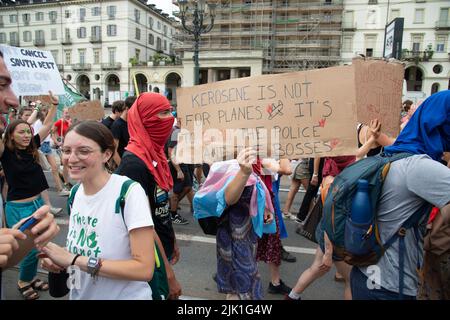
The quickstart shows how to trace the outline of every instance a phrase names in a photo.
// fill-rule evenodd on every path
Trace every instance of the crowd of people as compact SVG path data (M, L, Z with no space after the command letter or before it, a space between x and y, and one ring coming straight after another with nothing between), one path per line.
M178 299L183 290L172 267L181 259L174 226L189 224L184 214L190 214L197 218L218 217L216 238L217 270L213 277L219 291L229 300L262 300L265 294L259 273L260 262L267 264L270 274L268 293L283 295L287 300L298 300L311 283L329 271L334 262L337 270L335 280L345 282L343 297L347 299L398 299L401 292L403 299L448 299L450 295L450 227L450 91L438 92L417 106L407 101L403 104L400 136L392 138L382 132L382 123L375 119L356 128L359 148L356 155L305 159L296 161L263 159L253 147L236 150L234 160L198 165L179 163L176 156L178 136L182 124L166 97L156 92L140 94L112 103L112 114L101 121L85 121L71 124L69 109L65 109L62 118L54 122L59 99L49 91L49 102L33 101L20 108L18 99L11 90L11 77L0 54L0 111L7 116L0 121L4 131L0 146L0 159L4 176L2 190L5 202L0 208L4 214L0 223L0 268L4 269L21 262L17 287L25 300L39 299L39 291L49 290L49 282L36 276L39 258L44 268L54 273L61 273L72 267L79 268L80 286L70 289L70 299L152 299L151 281L159 262L164 265L169 293L164 299ZM353 266L338 257L329 236L319 223L316 232L318 245L312 265L302 272L292 288L282 280L280 269L281 262L296 262L296 257L283 249L282 241L287 235L284 219L296 220L300 234L313 203L325 200L336 176L358 160L383 154L387 156L402 152L411 153L409 157L393 162L384 184L376 213L381 241L387 241L423 203L431 203L435 209L431 215L423 214L420 225L428 225L429 232L408 230L405 237L406 253L403 281L399 289L399 245L390 246L375 265L382 271L378 288L368 288L366 284L371 274L367 268ZM68 196L70 217L66 245L61 246L51 241L59 231L53 215L61 213L61 208L52 208L48 194L48 185L43 168L47 162L59 196ZM279 196L280 180L283 175L291 177L291 186L285 203L281 205ZM298 214L292 213L292 206L301 185L305 192ZM179 205L184 196L189 200L190 212L181 214ZM30 216L37 219L30 229L18 230ZM423 271L420 276L416 271L417 265Z

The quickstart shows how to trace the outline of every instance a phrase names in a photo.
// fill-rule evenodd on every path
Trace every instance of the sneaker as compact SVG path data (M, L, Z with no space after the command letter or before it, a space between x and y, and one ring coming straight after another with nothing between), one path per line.
M291 254L282 247L281 258L283 261L290 262L296 262L296 257Z
M62 211L62 208L52 207L51 206L50 211L54 216L58 216Z
M185 225L190 223L180 215L178 214L174 215L176 216L172 216L172 223L180 225Z
M296 219L295 215L291 214L293 213L287 212L283 212L283 218L288 220L291 219L289 220L294 220Z
M64 188L57 194L60 196L68 196L70 195L70 191Z
M276 286L271 283L271 282L269 283L268 292L272 294L281 294L283 295L288 294L290 293L292 289L289 287L280 279L280 284Z
M284 300L293 301L300 301L301 299L301 297L297 298L299 299L294 299L289 296L289 294L285 294L284 299Z

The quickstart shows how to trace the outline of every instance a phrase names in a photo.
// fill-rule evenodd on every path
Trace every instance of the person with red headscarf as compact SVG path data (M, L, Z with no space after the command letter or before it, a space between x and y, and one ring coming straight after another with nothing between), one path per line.
M128 127L130 139L123 155L119 166L116 171L117 174L124 175L135 181L139 182L144 189L149 199L156 233L155 240L161 250L165 264L169 286L169 299L177 299L181 294L181 288L175 277L171 264L175 264L179 258L179 252L169 210L169 201L168 191L172 188L173 182L164 149L165 144L170 135L174 120L171 112L172 108L166 97L156 93L142 93L136 100L128 112Z

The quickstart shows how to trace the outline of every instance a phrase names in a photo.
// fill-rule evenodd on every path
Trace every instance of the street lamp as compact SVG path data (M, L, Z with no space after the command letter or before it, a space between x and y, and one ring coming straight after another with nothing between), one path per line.
M199 43L201 34L208 33L213 28L215 15L216 3L208 3L204 0L199 0L193 1L193 15L192 28L188 27L186 23L187 13L189 11L189 7L188 0L178 0L177 2L180 9L180 16L183 29L189 34L194 35L194 54L193 58L194 62L194 85L199 85ZM204 25L204 20L209 14L210 20L210 25Z

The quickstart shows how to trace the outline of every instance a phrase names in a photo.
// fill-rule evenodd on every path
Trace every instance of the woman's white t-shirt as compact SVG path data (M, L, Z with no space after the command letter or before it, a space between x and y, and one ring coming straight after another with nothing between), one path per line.
M126 177L113 174L105 186L94 195L86 196L82 183L75 195L71 212L66 247L72 253L90 257L100 258L104 260L127 260L132 259L130 245L129 231L137 228L153 226L150 208L148 199L142 187L137 183L131 185L125 199L124 218L120 212L116 214L116 202L119 197L123 182L129 179ZM123 299L128 300L145 299L152 300L152 292L148 283L144 281L119 280L100 276L94 281L90 274L80 270L79 277L73 276L72 288L70 294L70 300L86 299L93 300L99 299L108 300L116 300Z
M42 128L43 124L41 120L39 119L37 119L35 123L33 125L33 130L35 135L39 133L39 130ZM51 140L50 133L41 143L41 144L45 142L51 142Z

